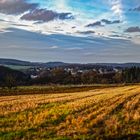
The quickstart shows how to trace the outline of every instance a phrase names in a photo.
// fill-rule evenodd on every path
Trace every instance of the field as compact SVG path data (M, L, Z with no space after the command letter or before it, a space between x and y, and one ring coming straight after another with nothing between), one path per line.
M20 140L18 139L27 140L46 140L81 140L108 139L106 140L115 139L140 139L140 85L132 85L130 86L123 86L95 88L89 88L89 87L85 90L78 92L77 88L75 92L69 91L71 92L67 93L67 89L65 93L59 92L61 93L49 94L44 91L39 94L33 90L34 94L31 94L31 88L28 95L28 89L26 89L25 95L20 95L4 96L4 91L1 91L0 102L0 140ZM22 88L17 90L21 93Z

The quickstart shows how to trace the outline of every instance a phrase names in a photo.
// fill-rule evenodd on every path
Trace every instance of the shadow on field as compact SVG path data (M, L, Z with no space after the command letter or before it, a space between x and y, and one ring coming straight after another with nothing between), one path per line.
M130 135L126 135L115 137L110 137L103 139L106 140L139 140L140 139L140 135L138 134L128 134Z
M98 85L68 85L64 86L62 85L46 86L31 86L19 87L16 89L6 89L0 88L0 96L5 96L22 95L26 95L43 94L51 94L64 93L68 93L83 92L97 89L101 89L115 87L123 87L128 85L122 84L108 84L106 85L100 84Z

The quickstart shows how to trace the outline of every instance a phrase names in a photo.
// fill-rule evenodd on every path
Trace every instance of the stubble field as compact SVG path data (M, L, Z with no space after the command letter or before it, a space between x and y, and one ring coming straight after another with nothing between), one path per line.
M140 139L140 85L134 85L132 86L112 87L95 89L81 92L66 93L48 94L23 95L7 96L0 96L0 140L20 140L18 139L29 140L33 139L36 140L50 140L71 140L75 139L76 140L113 139Z

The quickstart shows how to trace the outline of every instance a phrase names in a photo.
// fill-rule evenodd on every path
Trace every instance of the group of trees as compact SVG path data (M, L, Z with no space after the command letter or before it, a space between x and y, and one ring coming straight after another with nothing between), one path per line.
M138 67L130 67L132 68L128 68L123 71L122 76L124 82L129 83L139 83L140 81L140 68Z
M45 70L41 72L37 78L33 79L31 79L29 75L6 67L0 66L0 85L1 87L5 87L12 88L20 85L24 85L43 84L104 84L123 83L139 83L140 81L140 68L138 67L133 67L124 69L118 72L114 72L102 73L102 74L96 71L90 70L89 70L85 72L77 72L74 74L65 70L62 68L57 68L50 70Z
M29 76L19 71L11 69L6 67L0 66L0 86L4 88L6 88L6 87L10 89L13 88L14 88L20 85L24 85L28 84L30 78L29 77Z
M113 72L103 73L102 74L98 72L91 70L89 70L85 72L78 72L75 74L71 74L71 72L68 72L66 71L62 68L55 69L47 71L43 71L39 76L39 77L33 80L32 79L32 84L105 84L122 83L136 83L140 82L140 68L138 67L130 67L132 68L127 68L117 72Z
M90 70L86 72L82 73L83 72L78 72L75 74L71 74L71 72L68 72L62 69L54 69L56 70L48 71L41 73L39 77L35 79L32 80L32 84L105 84L118 83L122 82L122 74L113 72L108 73L104 74L101 74L95 71Z

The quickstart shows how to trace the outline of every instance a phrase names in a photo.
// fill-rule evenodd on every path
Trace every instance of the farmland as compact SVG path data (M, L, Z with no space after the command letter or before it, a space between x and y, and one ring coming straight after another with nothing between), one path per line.
M74 92L71 91L67 93L67 89L63 94L62 92L54 94L50 93L45 94L45 90L40 94L34 90L35 94L31 94L31 91L27 87L25 95L20 95L2 96L6 94L1 94L0 99L0 139L3 140L24 139L28 140L33 139L44 139L63 140L61 139L69 140L73 139L77 140L82 139L80 140L88 139L86 140L97 139L140 139L140 85L132 85L130 86L117 86L98 88L99 87L93 88L89 87L85 90L78 92L77 88ZM21 92L22 87L19 91ZM30 91L27 95L28 90Z

